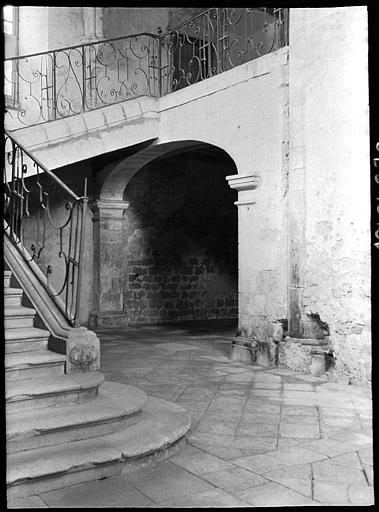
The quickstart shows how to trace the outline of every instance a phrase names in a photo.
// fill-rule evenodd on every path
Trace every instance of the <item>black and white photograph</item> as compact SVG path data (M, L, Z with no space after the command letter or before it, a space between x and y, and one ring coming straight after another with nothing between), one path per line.
M372 403L373 265L379 261L379 131L375 132L373 59L379 48L373 41L373 12L368 4L287 4L270 0L263 7L229 3L204 5L184 2L75 5L3 5L2 12L4 47L4 151L3 202L4 398L6 469L3 508L225 508L335 506L374 506Z

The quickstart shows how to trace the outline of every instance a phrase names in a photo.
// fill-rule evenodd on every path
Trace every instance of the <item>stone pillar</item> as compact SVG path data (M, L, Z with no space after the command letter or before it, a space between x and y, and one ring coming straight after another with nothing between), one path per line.
M307 260L306 232L307 226L307 199L309 200L309 169L309 140L307 128L307 124L311 115L307 101L307 84L303 79L303 52L302 43L296 47L298 53L294 59L291 45L291 58L289 66L289 152L288 193L288 322L288 335L279 346L279 364L286 366L296 371L306 372L320 375L325 371L324 354L328 349L328 342L321 324L310 315L306 315L305 295ZM292 35L300 42L297 32L303 13L296 13L297 21L296 28L290 22L290 41ZM322 167L318 172L323 173Z
M304 278L304 268L306 256L305 245L306 200L305 183L305 147L303 142L292 135L290 150L290 166L288 178L289 182L288 189L288 295L288 327L290 336L296 338L303 338L303 324L302 320L303 304ZM297 130L297 138L302 138L302 130ZM294 111L300 110L297 106L293 106ZM296 118L296 111L291 114Z
M103 39L103 7L83 7L83 34L80 39L81 43L89 42Z
M274 342L282 337L282 326L277 320L279 316L277 305L270 298L275 287L275 282L278 278L278 239L270 233L267 238L267 222L270 222L270 228L274 233L276 228L275 205L270 209L266 209L266 204L261 187L261 177L255 174L244 175L239 174L226 177L230 187L238 192L238 199L235 203L238 208L238 242L239 252L238 256L239 276L238 281L239 315L238 336L232 352L232 358L246 361L250 357L245 354L246 350L250 352L252 362L269 366L275 364L275 354L276 346ZM278 305L282 308L278 290Z
M126 315L123 309L123 254L122 247L123 241L122 236L123 214L130 204L125 201L115 201L98 199L90 204L93 214L94 266L94 286L93 291L95 308L90 314L90 323L91 327L102 326L126 324Z

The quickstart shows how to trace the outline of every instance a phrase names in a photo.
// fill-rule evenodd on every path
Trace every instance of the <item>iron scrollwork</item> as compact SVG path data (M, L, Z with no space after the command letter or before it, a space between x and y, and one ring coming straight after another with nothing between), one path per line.
M8 116L24 126L29 126L63 118L143 95L157 96L159 89L159 36L151 34L140 34L131 36L102 41L7 60L5 67L5 88L8 92L7 97Z
M28 126L67 117L144 95L159 97L213 76L287 45L287 23L288 9L278 8L211 8L163 34L159 31L158 35L144 33L84 44L6 60L4 69L7 115L11 125Z
M270 8L211 8L169 31L163 36L162 47L164 51L162 55L162 76L163 94L169 93L233 68L286 45L287 41L286 22L287 10Z
M81 284L83 243L87 208L86 183L83 196L79 197L66 185L29 155L13 138L5 133L4 200L4 227L6 232L28 262L35 261L47 278L44 283L50 295L56 302L71 325L79 326L78 314ZM50 198L55 189L66 197L65 213L58 212L50 205ZM54 238L52 233L58 233L59 239L58 249L48 241ZM33 179L27 179L33 174Z

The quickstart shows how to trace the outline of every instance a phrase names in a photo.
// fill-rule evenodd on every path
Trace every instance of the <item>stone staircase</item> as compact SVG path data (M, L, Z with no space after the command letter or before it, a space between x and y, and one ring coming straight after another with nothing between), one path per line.
M8 499L28 496L71 485L132 471L148 463L161 460L174 453L185 440L185 436L190 426L190 418L184 409L160 399L148 398L143 391L135 387L114 382L104 382L103 374L96 372L65 374L66 356L48 350L49 331L34 327L36 310L22 305L23 289L11 287L12 271L4 270L5 361L6 391L7 479Z

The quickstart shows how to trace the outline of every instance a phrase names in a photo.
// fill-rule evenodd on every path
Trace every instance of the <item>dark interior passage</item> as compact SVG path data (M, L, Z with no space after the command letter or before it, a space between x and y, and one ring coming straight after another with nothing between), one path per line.
M124 197L130 204L125 214L124 227L124 307L130 323L148 322L146 323L202 319L233 318L238 316L237 301L238 252L237 209L234 204L236 193L228 187L225 176L236 173L235 165L225 153L216 149L196 149L156 160L139 171L127 186Z

